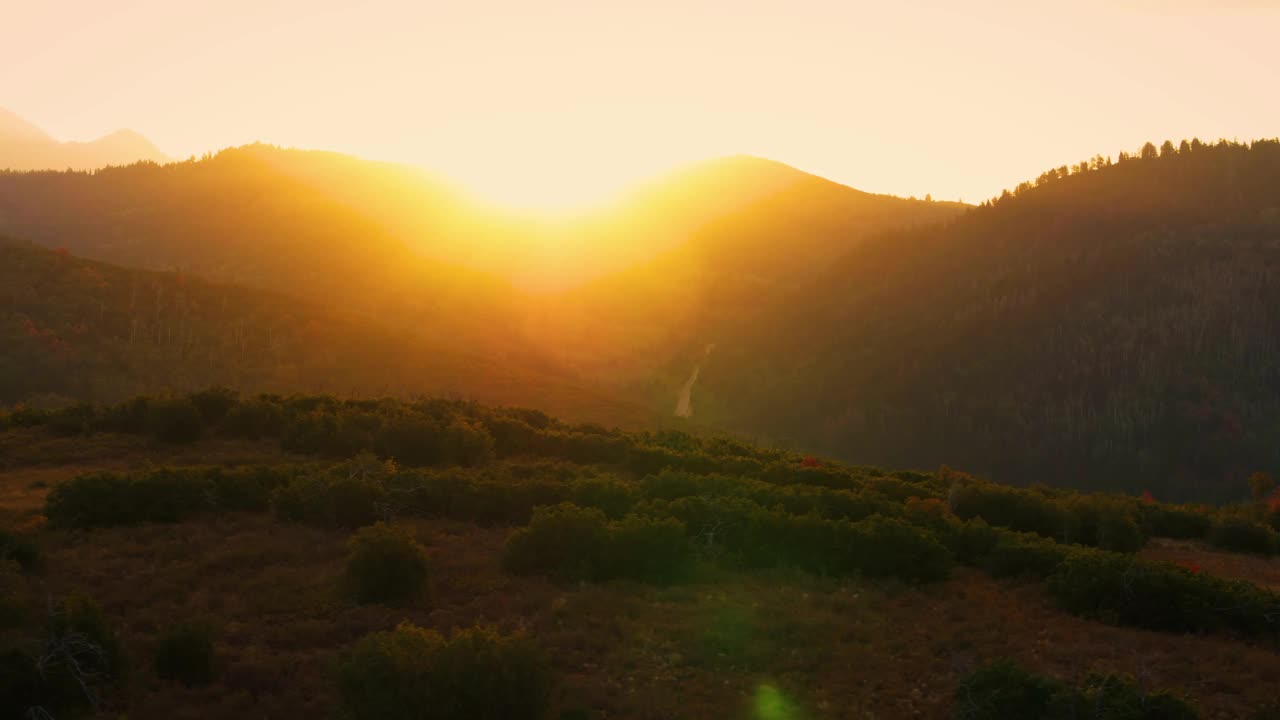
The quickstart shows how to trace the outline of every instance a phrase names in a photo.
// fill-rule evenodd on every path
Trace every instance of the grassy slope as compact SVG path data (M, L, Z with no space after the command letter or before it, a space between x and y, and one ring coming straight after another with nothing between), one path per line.
M407 620L444 631L478 622L529 630L549 651L562 682L558 705L592 707L595 718L745 717L760 685L775 685L809 717L949 717L955 685L969 667L998 655L1010 656L1032 669L1068 679L1093 670L1134 673L1146 686L1182 688L1198 702L1205 718L1236 718L1268 699L1280 677L1280 654L1221 637L1180 636L1101 625L1056 610L1041 584L1002 582L965 568L943 583L914 588L886 581L828 580L800 573L706 570L696 581L666 589L627 582L563 585L504 573L497 561L507 530L447 521L403 520L430 552L434 569L427 598L405 607L353 606L336 593L349 533L281 523L268 516L247 514L195 519L176 525L145 525L88 531L44 531L41 541L50 570L45 577L23 579L21 592L38 607L45 597L80 589L97 598L120 630L133 658L129 717L212 718L322 716L335 700L326 670L339 649L360 636ZM0 439L8 461L0 471L1 524L29 525L50 486L89 469L165 464L297 461L266 444L212 440L181 448L155 446L135 436L53 437L41 429L10 429ZM191 614L211 616L220 628L221 677L211 686L191 690L155 679L148 661L160 630ZM1224 555L1186 544L1154 543L1147 554L1187 559L1263 583L1275 581L1279 561Z

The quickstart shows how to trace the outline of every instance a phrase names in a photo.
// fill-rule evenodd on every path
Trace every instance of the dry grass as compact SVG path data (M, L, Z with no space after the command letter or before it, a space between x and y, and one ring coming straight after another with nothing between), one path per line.
M1280 557L1267 557L1242 553L1225 552L1211 547L1202 542L1155 538L1142 550L1142 556L1152 559L1199 567L1202 571L1219 576L1247 580L1264 587L1280 592Z
M405 607L354 606L338 593L346 534L277 523L265 515L241 515L169 525L152 525L88 532L49 532L44 539L50 570L46 580L30 582L31 599L81 589L99 600L120 629L134 659L133 691L122 702L131 718L321 717L333 703L327 671L338 650L367 632L389 628L404 619L444 631L477 623L529 631L547 648L562 679L560 706L583 706L607 718L746 717L754 691L763 683L774 684L815 718L942 718L950 715L952 693L961 675L975 664L1002 654L1034 669L1067 679L1094 670L1134 673L1149 687L1181 687L1199 702L1207 718L1235 718L1269 698L1280 679L1280 654L1227 639L1169 635L1101 625L1056 611L1039 586L999 583L978 572L964 571L947 583L919 588L778 574L762 576L719 572L701 582L664 589L625 583L570 586L506 575L497 564L505 531L452 523L409 523L432 556L433 572L427 596ZM219 628L220 680L207 688L189 689L157 680L148 665L158 635L167 625L191 616L211 617Z
M1272 697L1280 681L1280 653L1231 639L1173 635L1107 626L1065 614L1054 607L1041 585L998 582L977 571L961 570L949 582L918 588L883 582L837 581L790 573L746 574L706 568L697 582L666 588L624 583L565 585L505 574L498 565L506 531L450 522L404 521L431 553L432 575L424 598L402 607L356 606L338 590L348 533L278 523L269 516L245 514L197 519L177 525L147 525L90 531L41 531L49 569L44 577L22 579L20 591L35 606L76 589L97 598L119 629L133 661L130 689L104 717L187 718L327 717L334 703L328 670L340 650L362 635L407 620L444 631L477 623L530 632L548 651L561 682L557 706L589 708L594 718L748 718L756 688L771 683L811 718L949 718L956 683L974 664L1006 655L1039 672L1072 679L1092 670L1132 673L1148 688L1181 688L1201 706L1205 718L1236 718ZM219 680L193 690L157 679L150 665L158 636L167 626L194 615L212 619L218 629ZM1206 551L1196 545L1157 542L1146 553L1154 558L1194 560L1208 571L1275 582L1275 561ZM37 507L44 489L29 487L35 481L51 485L91 467L78 458L67 465L27 466L0 472L0 496L29 510ZM208 445L171 453L109 456L103 465L123 468L134 462L182 462L183 453L239 459L260 449Z
M58 484L86 472L104 470L121 471L161 465L232 465L282 462L282 456L274 443L219 439L178 446L156 443L140 436L117 434L96 434L87 436L65 437L53 434L42 428L14 428L0 433L0 527L14 526L40 513L49 490Z

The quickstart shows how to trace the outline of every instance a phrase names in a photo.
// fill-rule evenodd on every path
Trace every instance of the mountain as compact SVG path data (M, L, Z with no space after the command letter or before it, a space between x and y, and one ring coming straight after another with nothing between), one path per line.
M648 419L647 411L574 383L571 378L460 346L447 336L409 333L371 317L269 292L207 281L187 273L127 269L0 237L0 383L0 405L23 401L116 400L140 393L183 392L219 384L254 392L326 392L344 396L357 393L407 397L422 394L480 399L486 402L550 408L571 418L631 426Z
M0 108L0 169L22 170L63 169L89 170L114 165L124 165L142 161L161 163L171 160L146 138L131 130L120 130L90 142L60 142L11 112Z
M735 326L754 323L759 309L782 302L866 239L889 230L948 222L969 208L964 204L913 200L862 192L773 161L739 156L697 165L634 200L626 212L634 218L650 218L654 225L679 228L664 244L655 238L647 258L638 258L621 270L546 299L531 313L529 336L544 339L549 353L559 348L565 362L592 377L623 384L656 403L670 407L693 362Z
M399 319L402 326L430 330L507 356L537 354L578 369L606 365L632 343L617 332L624 329L640 338L653 316L630 317L633 306L664 312L658 323L686 327L685 307L670 302L706 285L700 277L670 295L661 279L696 268L722 267L716 281L770 273L804 258L820 258L873 230L953 215L959 207L865 194L771 161L741 157L699 163L647 183L609 205L579 217L551 221L488 208L420 169L330 153L251 145L165 166L144 163L92 172L0 173L0 232L109 262L152 269L173 269ZM669 345L664 334L637 356L644 368ZM610 308L610 314L580 318L577 307ZM605 291L568 291L585 283Z
M336 308L368 314L412 332L430 332L476 350L516 353L509 288L501 280L426 258L393 233L378 216L379 207L366 207L355 201L363 194L375 194L381 179L397 180L380 164L369 164L329 153L305 153L251 145L165 166L143 163L88 172L0 172L0 232L95 259L144 269L182 271L213 280L279 292ZM312 177L345 178L346 185L361 188L341 196Z
M1202 144L1197 142L1153 147L1115 163L1099 158L1071 169L1060 168L946 224L883 233L853 246L791 292L764 302L750 320L721 335L688 340L686 358L702 356L707 341L716 349L702 360L691 402L699 419L872 464L924 467L950 463L1012 483L1043 482L1199 499L1237 496L1240 478L1255 470L1280 469L1280 353L1280 142Z

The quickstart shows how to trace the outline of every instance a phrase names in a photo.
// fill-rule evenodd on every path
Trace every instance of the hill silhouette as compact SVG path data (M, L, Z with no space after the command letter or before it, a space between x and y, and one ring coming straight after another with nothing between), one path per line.
M218 384L259 392L372 393L405 397L427 394L552 408L575 419L629 425L649 418L643 409L574 383L570 377L476 351L429 333L414 334L355 311L344 311L276 293L210 282L182 272L127 269L0 237L0 285L6 289L0 315L0 403L60 404L72 401L117 399L140 393L176 393Z
M171 159L145 138L132 130L119 130L96 140L85 142L59 142L39 128L7 110L0 108L0 169L22 170L65 169L87 170L109 166L130 164L141 161L166 162Z
M956 213L957 207L866 194L764 159L737 157L699 163L647 183L609 205L575 217L550 220L488 208L420 169L324 152L291 150L258 144L163 166L145 163L90 172L0 172L0 231L88 257L139 268L182 271L214 280L281 292L346 310L364 312L411 332L427 331L478 352L496 353L516 364L556 364L596 371L628 351L646 373L671 345L672 333L688 334L690 311L701 311L694 301L713 284L728 286L753 273L797 266L797 258L829 255L864 232ZM584 283L607 289L531 298L559 286ZM772 258L768 248L786 245L786 258ZM617 384L618 372L597 379Z
M952 462L1011 483L1045 482L1136 492L1146 488L1178 497L1236 497L1239 479L1253 470L1280 467L1280 452L1270 438L1280 423L1280 370L1275 349L1280 314L1280 142L1202 144L1197 141L1144 150L1115 164L1103 158L1053 170L945 225L886 233L857 245L812 281L775 301L725 335L698 338L686 351L692 356L707 342L717 343L700 376L694 402L704 419L868 462L923 467Z
M531 336L551 338L578 370L624 384L663 405L689 371L688 363L736 323L753 322L757 309L785 299L862 241L886 230L946 222L969 207L959 203L934 202L865 193L773 161L737 156L694 166L634 206L633 215L662 219L654 225L683 227L683 232L643 260L544 301L531 320ZM733 204L724 203L725 196L739 198ZM696 206L699 197L710 207ZM665 205L667 213L652 210Z

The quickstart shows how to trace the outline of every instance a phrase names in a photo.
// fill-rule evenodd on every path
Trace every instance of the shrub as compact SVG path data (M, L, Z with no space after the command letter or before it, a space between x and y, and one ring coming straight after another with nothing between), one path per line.
M400 464L412 466L431 465L443 460L443 433L438 424L429 418L417 416L404 416L389 419L385 422L375 438L375 445L381 454L393 458Z
M547 662L538 648L524 636L502 636L491 630L478 628L456 632L448 641L436 632L404 623L393 631L376 633L362 639L337 662L336 676L342 714L350 720L535 720L543 717L548 709L552 684Z
M216 425L221 422L228 413L238 403L238 392L222 387L212 387L212 388L188 395L188 399L197 409L205 425L210 426Z
M1235 552L1243 552L1270 555L1277 553L1277 533L1269 527L1238 516L1226 516L1214 522L1208 534L1208 541L1216 547Z
M958 562L968 565L977 565L985 559L995 545L1011 531L992 527L979 517L962 522L954 518L949 518L946 524L937 531L939 537L952 552Z
M857 534L857 541L852 553L859 571L872 577L891 576L915 582L927 582L947 578L953 562L952 555L938 539L926 530L899 519L875 516L854 524Z
M1107 720L1196 720L1199 716L1197 710L1187 702L1167 691L1161 690L1149 693L1144 692L1131 677L1112 674L1095 674L1087 677L1079 687L1063 695L1055 704L1053 716L1057 718L1103 718Z
M1065 541L1120 552L1136 552L1144 545L1146 539L1137 521L1133 507L1122 499L1081 495L1074 495L1059 502L1069 515L1068 523L1071 530L1061 538Z
M51 525L61 527L101 527L142 522L175 522L210 508L211 488L208 478L200 470L172 469L134 475L122 475L106 472L93 473L79 476L55 488L47 495L45 513Z
M72 595L52 607L42 639L31 648L13 647L0 650L0 709L5 717L39 718L76 716L95 707L106 690L113 689L123 681L125 668L124 655L118 640L97 605L85 596Z
M503 564L509 571L519 574L545 573L562 579L581 580L602 579L606 574L609 533L608 521L603 512L594 508L582 508L569 503L536 509L528 526L514 531L508 539L504 551Z
M97 419L99 429L116 432L140 434L148 432L149 426L149 420L151 412L151 400L144 396L138 396L126 402L106 408Z
M950 508L957 517L964 519L980 517L990 524L1023 532L1031 532L1047 537L1058 538L1069 525L1067 513L1052 499L1035 490L1031 490L1000 486L988 482L969 481L955 483L949 495Z
M167 629L159 640L155 655L155 667L157 675L163 679L177 681L189 686L203 685L211 681L215 673L213 634L209 623L203 620L187 620Z
M231 510L261 512L270 509L271 496L277 489L288 484L295 475L290 469L267 467L263 466L225 470L213 468L210 472L212 486L213 502L219 510Z
M994 577L1014 577L1021 576L1042 579L1051 575L1071 551L1069 547L1064 546L1046 538L1020 533L1009 533L1004 535L990 549L983 559L981 565Z
M629 513L635 502L634 494L629 486L613 478L588 478L574 484L570 497L575 504L584 507L594 507L600 509L611 519L620 519Z
M684 524L674 518L658 519L631 516L619 522L612 523L609 528L609 561L608 575L659 583L673 581L683 576L691 554L691 548Z
M1029 720L1046 718L1055 697L1064 691L1063 685L1055 680L1028 672L1010 660L998 659L975 670L961 682L956 695L956 717L963 720L1010 720L1014 718Z
M337 414L314 410L295 417L283 427L280 442L281 448L289 452L317 455L334 458L349 458L373 447L372 439L363 419L355 412Z
M229 409L222 421L221 430L230 435L254 440L278 436L283 430L285 422L284 413L279 404L259 399L241 402Z
M1074 687L1049 677L1028 672L1007 659L999 659L979 668L962 681L956 694L956 717L965 720L1081 720L1089 717L1104 720L1196 720L1198 714L1194 707L1167 691L1145 692L1129 677L1116 675L1090 675L1078 686Z
M96 410L93 405L85 404L78 404L51 412L46 422L46 427L56 434L70 436L90 433L94 427L96 416Z
M1049 591L1063 609L1085 616L1117 624L1176 632L1213 632L1228 631L1273 642L1280 639L1280 596L1242 581L1229 581L1164 563L1158 563L1112 553L1090 553L1077 552L1069 555L1049 579Z
M382 516L381 507L386 495L386 490L380 479L371 473L354 472L343 468L336 468L327 474L318 473L296 477L276 489L271 495L271 508L275 515L286 520L324 526L353 528L372 523Z
M155 438L163 442L179 444L195 442L202 437L204 430L204 420L200 411L190 399L173 399L150 403L148 410L148 429Z
M44 566L42 557L38 547L31 538L0 530L0 568L7 562L12 562L23 572L28 574L40 572Z
M427 552L405 530L381 522L361 529L350 539L346 575L346 581L353 596L360 602L399 602L409 600L421 594L428 572Z
M1144 531L1151 536L1181 539L1192 539L1205 537L1211 525L1210 515L1186 507L1161 503L1145 503L1140 506L1140 518Z
M480 466L489 462L495 457L495 441L483 426L456 417L452 422L444 427L443 447L447 461L468 467Z

